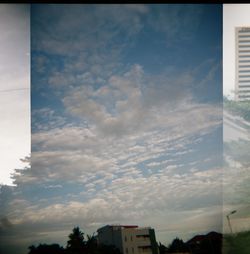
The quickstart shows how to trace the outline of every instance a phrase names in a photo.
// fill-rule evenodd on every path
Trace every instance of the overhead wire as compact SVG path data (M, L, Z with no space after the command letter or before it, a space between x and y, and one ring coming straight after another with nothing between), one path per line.
M0 93L12 92L24 90L28 90L31 88L25 87L23 88L18 88L8 89L0 90Z

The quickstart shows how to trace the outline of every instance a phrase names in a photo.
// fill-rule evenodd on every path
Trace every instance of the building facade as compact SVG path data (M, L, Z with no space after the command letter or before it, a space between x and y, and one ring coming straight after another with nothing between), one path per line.
M107 225L97 230L98 236L97 236L99 244L114 245L119 249L122 254L158 254L158 246L156 241L154 229L147 227L139 227L135 225Z
M236 65L235 86L235 100L238 101L243 101L250 100L250 27L236 27L235 33L236 33L235 39L236 38Z

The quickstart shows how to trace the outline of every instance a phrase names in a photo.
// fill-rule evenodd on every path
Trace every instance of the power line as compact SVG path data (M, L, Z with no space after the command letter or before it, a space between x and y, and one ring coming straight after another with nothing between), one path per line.
M0 93L11 92L25 90L27 90L31 89L27 87L25 88L16 88L10 89L0 90Z

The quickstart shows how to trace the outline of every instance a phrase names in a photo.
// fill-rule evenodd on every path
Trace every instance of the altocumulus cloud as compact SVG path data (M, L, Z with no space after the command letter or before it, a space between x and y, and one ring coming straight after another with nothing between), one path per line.
M219 6L189 6L185 13L180 5L162 6L163 10L154 5L112 5L108 7L102 5L56 6L44 6L37 5L32 7L32 62L33 66L32 109L32 150L31 167L16 171L14 178L16 188L8 188L0 195L5 199L4 214L12 224L12 232L20 233L23 227L23 245L48 239L48 234L53 235L55 241L65 243L67 234L73 226L78 224L86 233L92 233L100 226L109 223L133 223L141 225L149 225L156 229L157 239L163 242L172 240L172 236L178 235L187 237L196 232L204 232L211 229L220 231L221 199L221 107L218 93L220 93L220 51L218 46L221 39L220 30L210 32L217 34L205 39L200 36L200 43L207 43L209 53L205 54L199 47L192 46L197 39L196 34L203 32L198 25L186 30L183 41L179 30L198 22L209 27L213 25L206 22L203 14L212 15L214 20L218 21L221 14ZM178 23L176 31L172 31L166 17L167 13ZM185 16L185 22L178 18L182 11ZM186 56L184 60L179 57L180 50ZM34 236L29 238L29 224ZM184 44L189 46L189 50L180 49ZM202 91L208 91L205 95L201 96ZM197 58L189 58L197 53ZM167 28L161 27L163 22Z

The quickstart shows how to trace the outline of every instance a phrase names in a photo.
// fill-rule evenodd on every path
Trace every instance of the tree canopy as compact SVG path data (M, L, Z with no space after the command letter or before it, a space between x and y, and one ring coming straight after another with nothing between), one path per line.
M83 254L121 254L119 250L115 246L111 245L97 244L97 240L95 236L93 235L87 235L87 239L85 240L84 234L80 229L79 227L74 227L72 231L73 232L68 235L69 240L67 242L66 248L61 247L57 244L39 244L37 247L33 245L30 246L28 254Z
M69 238L66 249L69 251L67 252L74 254L86 253L86 241L84 239L84 234L80 229L79 227L75 227L74 229L73 227L73 232L68 236Z

